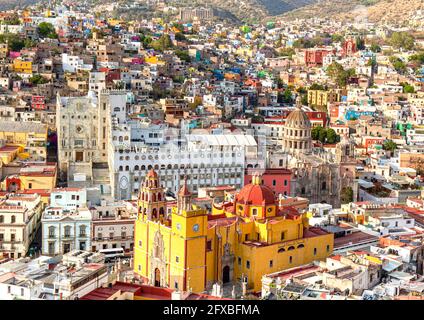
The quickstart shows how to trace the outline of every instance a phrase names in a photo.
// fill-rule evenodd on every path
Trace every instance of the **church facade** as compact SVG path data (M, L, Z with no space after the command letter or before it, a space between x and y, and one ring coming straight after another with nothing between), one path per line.
M274 157L280 158L280 164L285 168L292 170L293 174L292 181L292 195L301 196L309 199L311 203L319 203L324 202L332 205L336 207L340 206L340 196L345 187L353 186L355 195L355 177L356 163L354 157L354 147L346 135L337 145L334 153L329 152L320 147L314 147L311 136L312 126L310 121L306 114L301 107L300 97L298 98L295 110L290 113L286 120L284 131L284 135L281 141L281 149L274 151Z
M236 196L234 201L215 204L211 213L192 204L191 195L185 183L179 192L177 204L170 215L166 217L163 189L156 173L152 169L147 176L139 194L138 207L138 216L135 225L134 272L148 284L184 291L203 292L211 288L214 283L229 284L239 282L243 279L247 284L249 290L260 292L262 275L299 266L317 260L325 259L332 253L334 240L332 235L317 227L309 227L307 215L290 210L280 208L272 190L263 185L259 175L252 176L252 183L245 186Z

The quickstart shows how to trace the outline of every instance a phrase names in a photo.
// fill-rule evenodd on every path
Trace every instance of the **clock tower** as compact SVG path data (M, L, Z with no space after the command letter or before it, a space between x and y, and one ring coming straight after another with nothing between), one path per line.
M207 214L206 210L193 205L191 201L192 196L185 181L178 194L178 199L177 208L174 207L172 213L172 235L173 239L172 244L175 249L175 258L171 257L171 274L179 275L174 277L171 282L171 286L187 291L201 292L205 290L206 283L207 225Z

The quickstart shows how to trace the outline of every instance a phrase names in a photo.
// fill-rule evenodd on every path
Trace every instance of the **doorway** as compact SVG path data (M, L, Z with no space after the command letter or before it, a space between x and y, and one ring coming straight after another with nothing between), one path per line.
M155 279L154 284L156 287L160 287L160 271L157 267L155 270Z
M63 245L63 253L65 254L71 251L71 247L70 243L66 243L64 244Z
M77 151L75 155L75 158L76 162L81 162L85 161L83 159L83 152L79 151Z
M229 266L225 266L223 269L223 275L222 280L224 284L230 282L230 268Z

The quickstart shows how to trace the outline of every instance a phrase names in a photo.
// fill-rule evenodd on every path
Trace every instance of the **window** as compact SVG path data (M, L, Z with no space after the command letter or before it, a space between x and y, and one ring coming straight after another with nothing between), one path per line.
M11 291L11 286L8 286L8 292L10 295Z
M281 232L281 238L280 238L282 242L285 238L285 232Z
M11 217L11 223L15 223L16 222L16 218L13 214Z
M0 223L4 223L4 216L2 215L0 215Z
M248 259L246 262L246 268L249 269L250 269L250 262Z
M175 289L178 289L178 283L179 282L175 281L174 286Z
M141 271L141 265L138 265L138 271Z
M288 185L288 181L286 180L284 180L284 186L287 186Z
M253 216L257 216L258 215L258 211L257 208L253 208L255 209L252 209L252 214Z
M54 226L50 226L49 228L48 226L48 230L49 238L55 238L55 228Z
M294 246L290 246L289 248L288 246L288 251L291 251L295 249L295 247Z
M71 227L69 226L65 226L64 231L65 231L64 234L65 237L70 237L71 235Z
M32 183L29 183L28 186L29 189L32 189Z
M139 243L139 247L142 247L142 241L140 239Z
M249 236L247 235L249 234L245 234L245 241L248 241Z
M292 260L292 256L289 256L289 262L291 265L293 258Z
M273 186L276 186L276 180L273 180L272 183Z
M270 260L269 263L269 267L272 268L273 266L273 260Z
M83 225L79 227L80 231L80 235L78 236L82 237L86 237L86 227L87 226Z
M318 254L317 253L317 248L314 248L314 255Z
M180 257L176 256L176 263L179 263L179 258Z
M330 252L330 246L328 244L326 247L327 252Z
M238 257L238 265L240 265L241 267L242 261L241 257Z
M206 246L206 250L208 251L212 251L212 240L208 240Z

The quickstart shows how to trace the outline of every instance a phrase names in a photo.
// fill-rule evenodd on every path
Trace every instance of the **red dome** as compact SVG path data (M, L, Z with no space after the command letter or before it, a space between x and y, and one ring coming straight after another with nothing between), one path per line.
M239 203L261 206L264 205L272 205L276 204L274 192L268 187L264 185L252 184L248 184L242 188L240 192L236 195L236 201Z

